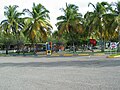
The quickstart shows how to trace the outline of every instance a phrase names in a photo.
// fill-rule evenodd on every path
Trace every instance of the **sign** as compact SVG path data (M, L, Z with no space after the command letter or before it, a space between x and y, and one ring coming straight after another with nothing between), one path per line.
M117 42L111 42L110 44L110 48L113 49L117 48L117 46L119 43L120 42L116 43Z

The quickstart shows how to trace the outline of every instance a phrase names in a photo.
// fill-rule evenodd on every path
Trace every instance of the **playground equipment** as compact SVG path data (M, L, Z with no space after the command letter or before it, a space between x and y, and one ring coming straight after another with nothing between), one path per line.
M46 53L47 55L51 55L52 53L52 42L46 42Z

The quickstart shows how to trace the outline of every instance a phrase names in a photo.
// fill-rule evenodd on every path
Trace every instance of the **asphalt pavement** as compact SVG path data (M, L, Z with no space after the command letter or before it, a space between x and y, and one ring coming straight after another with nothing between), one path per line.
M12 57L0 57L0 90L120 90L120 58L106 58L105 54L104 56L89 56L69 57L24 57L20 56Z

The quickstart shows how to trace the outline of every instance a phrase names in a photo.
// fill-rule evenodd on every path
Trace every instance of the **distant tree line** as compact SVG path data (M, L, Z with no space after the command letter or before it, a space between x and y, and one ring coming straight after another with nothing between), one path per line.
M6 19L1 21L0 26L0 44L5 46L6 52L7 55L10 45L16 45L18 52L22 45L24 49L24 47L25 43L31 43L32 46L35 47L35 44L43 42L44 43L47 41L53 41L51 42L56 43L60 42L67 46L69 45L73 47L78 46L83 44L87 44L87 41L91 38L101 41L101 51L104 51L105 42L112 41L120 41L120 1L117 2L112 3L104 2L99 2L95 5L91 3L88 4L88 7L92 6L94 9L93 11L89 11L84 14L86 15L82 15L79 11L79 7L74 4L67 4L66 2L66 7L64 8L60 8L60 9L64 14L57 17L57 21L56 24L57 30L54 30L53 34L52 32L52 26L50 22L49 10L45 8L42 4L37 4L37 6L34 2L33 5L32 10L26 9L20 12L17 10L18 6L17 5L9 6L5 6L4 17L5 15ZM72 50L75 51L75 49ZM28 14L27 16L25 15Z

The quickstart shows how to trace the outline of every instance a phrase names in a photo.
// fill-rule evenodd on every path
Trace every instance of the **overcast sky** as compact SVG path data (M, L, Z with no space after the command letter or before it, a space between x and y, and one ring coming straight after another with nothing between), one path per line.
M63 7L65 7L65 3L67 2L69 4L74 4L78 6L79 6L79 12L83 14L85 14L89 9L89 11L93 10L92 6L90 7L88 7L88 3L91 2L94 4L96 4L98 2L106 1L110 3L112 2L116 2L119 0L0 0L0 21L4 20L5 19L4 14L4 7L6 6L13 5L17 5L19 6L18 10L21 11L26 8L28 9L32 9L31 8L33 4L34 1L36 4L40 3L46 7L50 12L50 16L51 20L50 19L52 26L53 24L53 28L54 30L56 29L55 25L57 21L56 22L56 17L60 16L62 13L59 9Z

